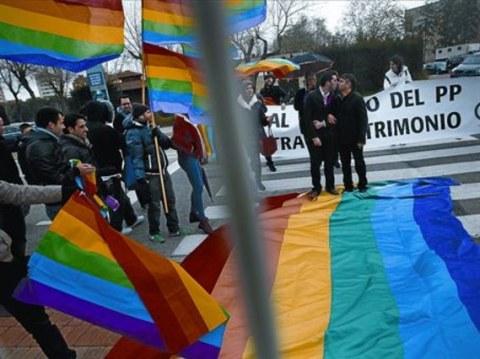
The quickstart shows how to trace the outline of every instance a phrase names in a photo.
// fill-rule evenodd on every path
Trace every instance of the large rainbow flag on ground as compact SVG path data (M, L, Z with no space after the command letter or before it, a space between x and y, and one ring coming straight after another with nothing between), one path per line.
M123 236L108 225L99 213L97 205L85 194L75 193L59 213L29 261L28 278L16 289L16 297L22 301L48 306L124 335L168 355L178 353L195 343L209 342L224 330L227 314L214 298L178 264L156 254L138 243Z
M118 57L124 49L124 18L121 0L0 0L0 58L8 59L13 61L47 66L60 67L67 70L76 72L84 70L95 65Z
M203 122L201 119L205 116L206 102L206 91L198 66L197 60L163 48L147 44L144 44L143 48L145 68L151 111L162 111L168 113L188 113L192 122Z
M143 18L143 41L152 44L156 44L191 43L196 41L193 16L190 1L192 0L143 0L142 6ZM231 32L239 32L255 26L264 21L266 17L266 0L224 0L226 4L228 15L227 19L229 28Z
M269 286L274 307L282 357L295 358L471 358L480 353L480 246L474 242L453 214L450 187L453 182L443 177L373 184L366 193L353 192L337 196L323 194L314 202L293 194L267 199L261 218L267 250L266 261ZM255 358L246 320L245 310L234 260L225 239L225 231L220 229L203 242L181 265L228 310L231 316L224 333L219 354L221 358ZM113 355L121 350L148 358L162 358L146 347L121 341L112 350Z

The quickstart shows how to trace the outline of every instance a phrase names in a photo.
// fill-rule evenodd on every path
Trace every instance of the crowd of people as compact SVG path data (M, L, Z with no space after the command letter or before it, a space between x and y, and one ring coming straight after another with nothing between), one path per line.
M51 107L42 108L37 112L34 126L22 126L22 134L16 143L8 143L1 137L9 118L2 107L0 111L0 302L34 338L48 358L75 358L75 352L68 347L57 327L51 323L43 307L21 303L11 296L13 291L27 272L26 233L25 215L30 204L44 203L47 216L53 220L63 205L77 188L76 178L94 173L99 197L109 204L107 217L112 227L126 235L145 220L144 216L136 213L127 194L127 189L135 189L140 205L147 210L149 240L164 243L166 237L160 233L160 217L163 207L169 237L179 237L182 233L176 209L176 199L173 184L167 169L168 161L165 151L170 148L177 150L180 167L185 171L192 188L189 223L197 223L202 232L210 234L213 230L205 213L202 195L206 177L202 167L207 161L205 147L199 131L186 115L176 115L171 139L155 125L152 111L146 105L132 104L129 97L122 97L116 113L112 103L105 101L90 101L77 113L64 114L58 109ZM126 172L133 178L126 187ZM20 172L13 155L16 151Z

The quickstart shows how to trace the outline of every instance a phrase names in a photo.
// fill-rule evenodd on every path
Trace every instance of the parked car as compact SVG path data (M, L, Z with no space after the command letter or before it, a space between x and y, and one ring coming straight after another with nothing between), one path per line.
M451 72L451 77L475 76L480 76L480 52L467 56L461 64L454 68Z
M427 73L432 74L439 74L446 73L448 70L447 65L448 67L448 63L446 59L441 61L436 61L428 63L423 64L423 68Z
M20 126L25 123L21 122L16 122L18 123L12 123L4 127L4 131L3 136L5 140L6 145L10 148L14 148L17 142L18 142L21 135ZM32 123L26 123L32 126L34 124Z

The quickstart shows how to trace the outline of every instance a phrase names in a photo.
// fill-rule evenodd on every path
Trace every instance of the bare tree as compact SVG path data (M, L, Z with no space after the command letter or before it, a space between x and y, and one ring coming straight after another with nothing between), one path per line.
M274 54L278 54L282 52L283 38L287 30L294 24L295 20L308 6L308 2L296 0L268 0L268 5L267 20L261 25L231 36L231 41L241 52L244 60L248 62L254 57L258 57L265 58Z
M35 65L19 63L8 60L4 60L4 65L8 70L16 79L20 85L22 87L28 92L31 98L35 98L36 96L30 84L30 80L31 76L35 74L38 68Z
M47 84L53 91L60 102L64 111L67 105L67 98L69 91L69 87L71 82L75 75L73 73L58 68L48 67L44 67L38 71L37 78L45 84Z
M16 105L18 106L19 101L19 97L18 96L20 92L22 86L16 79L13 75L9 68L8 64L6 60L1 60L0 63L0 77L2 81L6 86L14 98Z
M345 15L342 21L344 32L351 41L378 39L382 40L389 39L402 38L405 32L404 21L404 9L400 7L395 0L351 0L349 4Z
M306 2L295 0L270 0L268 3L268 11L271 25L274 31L274 39L276 47L274 53L282 53L282 42L285 32L291 27L296 16L300 15L307 7L308 3Z
M123 2L125 17L125 49L129 56L136 60L142 60L142 34L141 36L142 28L141 1L128 1L124 0Z

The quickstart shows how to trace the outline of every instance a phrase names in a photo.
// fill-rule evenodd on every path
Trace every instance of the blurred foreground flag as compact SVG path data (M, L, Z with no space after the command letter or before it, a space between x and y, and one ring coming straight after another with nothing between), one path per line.
M59 213L29 261L28 277L18 287L15 294L18 299L26 302L48 306L89 322L114 331L145 345L155 348L162 353L177 353L190 346L206 335L224 327L227 315L217 301L178 264L155 253L115 231L101 216L95 204L85 194L75 193Z
M190 3L191 0L143 0L143 41L152 44L190 43L195 42L194 27L195 26ZM263 22L266 17L266 0L223 0L227 8L228 16L228 25L230 32L239 32L255 26Z
M0 0L0 58L25 63L56 67L75 72L82 71L95 65L118 57L124 49L124 18L121 0Z
M159 47L147 44L144 44L143 48L144 54L144 60L150 104L152 111L162 111L166 113L185 113L189 115L191 121L196 123L201 122L205 114L206 102L206 89L198 69L198 63L196 59Z

